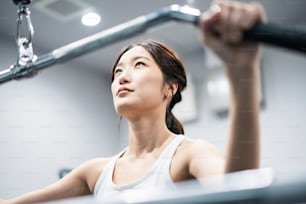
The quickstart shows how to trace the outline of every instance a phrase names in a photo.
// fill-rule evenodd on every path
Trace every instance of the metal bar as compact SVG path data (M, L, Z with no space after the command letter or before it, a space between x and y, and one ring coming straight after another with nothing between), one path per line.
M244 39L248 41L252 41L259 42L267 44L274 46L278 46L280 48L285 48L293 51L297 51L301 53L306 53L306 31L304 30L299 29L291 27L287 27L285 26L272 23L268 23L262 24L263 23L259 23L255 25L250 29L244 32Z
M150 28L172 20L175 20L189 23L196 24L201 13L200 10L187 6L172 5L147 15L141 16L125 23L116 26L98 33L82 39L67 45L54 50L54 51L38 57L34 62L30 62L25 65L13 65L8 69L0 72L0 84L13 79L23 77L34 73L42 69L58 63L67 61L108 45L128 38L144 32Z
M8 69L0 72L0 84L10 80L27 76L31 76L40 70L54 64L70 60L77 57L108 45L142 33L153 27L172 20L180 21L197 25L199 17L201 14L200 10L187 6L172 5L147 15L141 16L125 23L116 26L85 38L62 47L28 62L24 65L17 64L13 65ZM262 24L257 24L249 30L244 32L244 39L264 43L281 47L304 53L306 52L306 31L286 27L269 23Z

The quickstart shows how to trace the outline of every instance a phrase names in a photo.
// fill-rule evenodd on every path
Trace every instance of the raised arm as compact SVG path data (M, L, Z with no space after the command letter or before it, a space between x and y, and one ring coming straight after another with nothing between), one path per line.
M215 1L211 8L211 13L202 16L200 21L205 45L212 49L222 60L224 63L229 81L231 94L229 138L224 171L227 173L241 170L259 168L259 102L258 85L260 76L259 72L260 58L260 49L258 44L249 42L242 42L242 33L257 22L264 22L266 19L263 7L258 3L245 3L230 1Z
M38 190L4 201L0 201L1 204L15 204L34 203L38 203L42 202L62 199L67 198L80 196L87 195L92 193L96 181L101 172L103 167L108 160L106 159L94 159L83 164L76 168L64 177L55 183L42 189Z

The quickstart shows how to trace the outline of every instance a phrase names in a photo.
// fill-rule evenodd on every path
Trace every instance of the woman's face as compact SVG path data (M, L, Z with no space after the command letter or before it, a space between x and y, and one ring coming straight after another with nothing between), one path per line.
M151 111L155 108L161 107L165 99L165 95L166 87L163 78L162 72L150 54L142 46L136 46L123 54L114 70L114 79L112 83L112 92L115 109L117 113L123 116L128 116L129 113L136 115L143 112Z

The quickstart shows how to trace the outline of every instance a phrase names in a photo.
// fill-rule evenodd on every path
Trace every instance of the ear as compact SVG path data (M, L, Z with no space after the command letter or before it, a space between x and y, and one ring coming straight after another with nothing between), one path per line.
M171 82L167 83L167 85L166 96L169 97L169 96L171 97L175 95L178 89L178 83L176 82Z

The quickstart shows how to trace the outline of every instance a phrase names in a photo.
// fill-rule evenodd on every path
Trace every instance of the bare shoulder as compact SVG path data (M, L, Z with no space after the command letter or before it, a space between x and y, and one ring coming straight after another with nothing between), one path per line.
M95 158L87 161L81 164L80 167L85 168L100 168L104 166L109 162L111 158L109 157L105 158Z
M188 168L189 174L196 178L203 178L209 175L216 174L223 172L224 164L224 157L222 152L212 144L205 140L199 139L190 139L186 138L181 144L178 150L177 154L185 164Z
M223 156L222 152L218 149L217 149L215 145L212 144L205 140L201 139L193 139L187 138L181 143L180 148L180 150L178 150L183 152L183 153L188 155L192 157L197 155L199 154L203 155L203 153L205 154L214 155L218 156L223 157Z
M76 169L83 178L87 183L88 187L89 188L92 193L94 188L94 187L100 175L103 171L103 170L110 160L112 158L94 158L83 163L78 167Z

